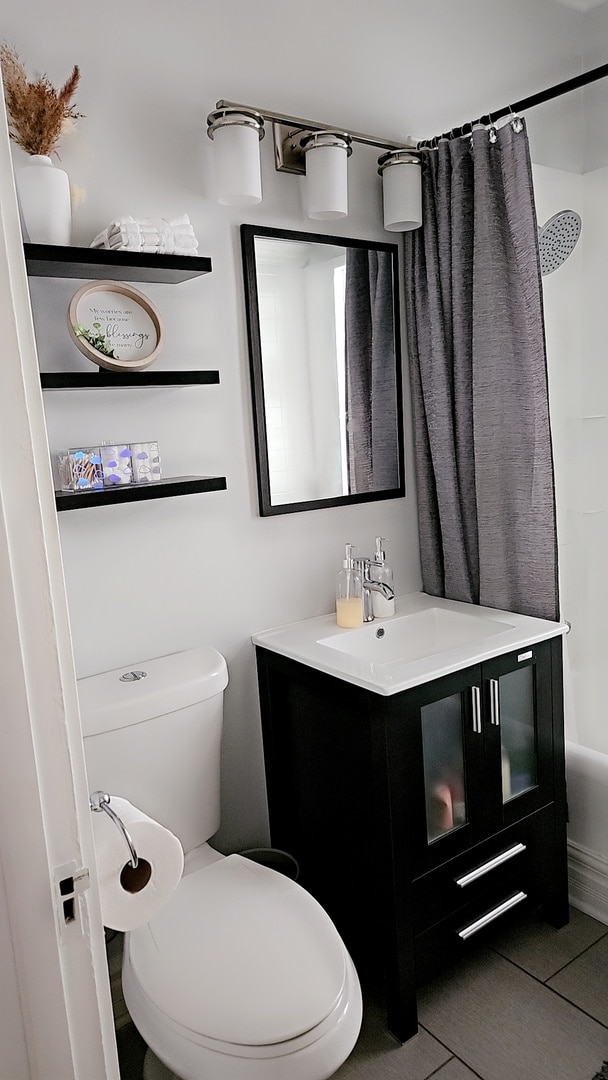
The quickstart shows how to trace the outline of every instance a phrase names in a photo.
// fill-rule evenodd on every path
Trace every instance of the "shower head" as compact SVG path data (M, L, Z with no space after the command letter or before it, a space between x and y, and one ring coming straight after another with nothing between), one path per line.
M541 267L541 272L543 276L550 274L561 266L572 252L579 238L582 226L581 217L575 212L571 210L564 210L554 215L543 227L538 230L538 237Z

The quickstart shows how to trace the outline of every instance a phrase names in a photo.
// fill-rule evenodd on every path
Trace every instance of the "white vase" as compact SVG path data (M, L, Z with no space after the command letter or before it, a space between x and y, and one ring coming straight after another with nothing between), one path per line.
M54 166L51 158L45 155L32 155L29 159L29 163L16 171L15 179L20 208L22 227L24 239L33 243L62 245L69 246L71 239L71 203L69 179L66 172Z

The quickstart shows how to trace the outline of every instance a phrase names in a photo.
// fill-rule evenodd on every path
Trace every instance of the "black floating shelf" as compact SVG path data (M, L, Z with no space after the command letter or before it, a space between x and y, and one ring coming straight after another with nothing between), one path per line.
M102 369L98 371L84 372L44 372L40 374L42 390L73 390L86 389L163 387L218 384L220 382L219 371L213 370L187 371L152 371L114 372Z
M140 501L216 491L226 490L226 477L185 476L165 479L145 484L121 485L92 491L76 492L55 491L56 506L58 511L74 510L94 506Z
M99 280L106 279L139 282L149 282L173 284L182 282L211 272L212 267L210 258L198 256L157 255L131 251L25 243L24 248L28 274L32 276Z

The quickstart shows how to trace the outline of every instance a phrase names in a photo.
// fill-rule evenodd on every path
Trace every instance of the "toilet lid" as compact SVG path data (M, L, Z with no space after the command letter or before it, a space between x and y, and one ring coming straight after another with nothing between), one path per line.
M181 1026L201 1035L234 1044L252 1045L275 1044L295 1037L319 1024L331 1012L340 997L346 978L345 948L331 920L313 897L298 885L277 872L233 854L183 878L173 896L151 922L129 933L129 956L135 976L152 1003Z

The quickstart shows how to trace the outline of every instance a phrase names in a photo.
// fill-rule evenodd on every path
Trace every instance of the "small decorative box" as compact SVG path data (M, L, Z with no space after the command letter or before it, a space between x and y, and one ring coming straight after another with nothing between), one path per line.
M151 442L131 443L130 447L132 456L133 483L148 483L160 480L162 475L158 442L152 440Z
M85 491L93 489L100 489L104 487L102 461L99 447L84 447L82 448L73 448L58 453L59 484L62 491Z
M109 487L124 484L129 484L133 482L132 468L131 464L132 452L130 446L126 444L103 444L100 448L103 470L103 480L104 486Z

